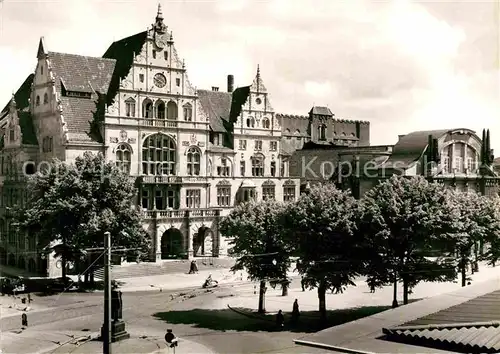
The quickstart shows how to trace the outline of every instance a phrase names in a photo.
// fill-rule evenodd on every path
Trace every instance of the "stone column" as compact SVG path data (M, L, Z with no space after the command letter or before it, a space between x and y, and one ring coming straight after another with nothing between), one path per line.
M193 248L193 238L191 230L190 210L186 210L185 213L186 234L187 248L186 246L188 260L189 259L193 258L194 251Z

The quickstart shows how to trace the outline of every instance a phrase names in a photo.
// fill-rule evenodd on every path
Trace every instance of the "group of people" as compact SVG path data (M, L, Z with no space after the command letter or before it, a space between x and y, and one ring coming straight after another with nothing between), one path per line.
M296 298L293 304L292 315L292 319L291 321L292 325L296 324L300 315L298 300ZM282 310L279 310L276 316L276 324L279 329L283 328L284 327L285 319Z

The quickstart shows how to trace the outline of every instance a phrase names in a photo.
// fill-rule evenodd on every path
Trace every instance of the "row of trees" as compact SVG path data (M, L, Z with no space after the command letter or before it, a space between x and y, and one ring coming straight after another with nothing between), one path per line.
M481 257L494 265L500 256L500 206L498 198L489 198L476 193L456 192L420 177L409 178L394 176L371 189L362 199L357 200L348 192L337 189L332 183L314 186L295 201L287 204L274 201L250 202L239 206L220 222L220 231L231 239L232 252L238 257L233 270L247 269L250 279L260 282L259 311L265 313L264 298L266 281L275 284L284 280L293 258L297 257L296 268L308 288L317 288L321 318L326 319L326 306L325 295L328 290L340 291L349 286L355 286L354 278L364 275L369 286L375 288L394 284L393 306L397 306L397 283L403 282L403 302L408 304L408 293L421 281L447 281L456 279L460 273L463 287L466 283L466 270L469 265L476 267ZM481 254L483 244L490 246Z
M85 281L88 281L95 268L103 263L97 260L103 252L105 230L111 232L113 248L129 248L128 255L147 257L150 246L150 240L141 224L141 213L133 207L137 193L133 182L111 162L106 162L102 154L94 154L87 152L70 164L55 159L49 167L47 163L46 169L28 177L28 199L10 210L10 224L16 226L18 232L37 239L39 248L44 248L49 252L54 251L62 260L62 276L66 276L67 262L73 262L79 271L83 271L95 260L95 267L90 267L85 274ZM94 251L87 252L90 248Z

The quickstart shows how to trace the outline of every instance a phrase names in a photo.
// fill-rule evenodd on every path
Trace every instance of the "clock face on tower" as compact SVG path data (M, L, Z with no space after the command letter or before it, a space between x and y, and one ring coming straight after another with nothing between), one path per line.
M155 42L156 46L160 49L163 49L166 45L166 43L164 35L156 35L155 38Z
M166 78L163 74L159 73L154 76L154 84L159 88L163 88L166 84Z

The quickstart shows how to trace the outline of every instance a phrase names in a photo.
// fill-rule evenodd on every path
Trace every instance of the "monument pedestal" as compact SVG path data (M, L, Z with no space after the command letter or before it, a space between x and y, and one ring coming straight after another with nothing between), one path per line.
M120 320L116 320L111 322L111 343L116 342L130 338L130 334L125 330L125 322L124 322ZM103 332L104 328L101 328L101 338L104 338Z

